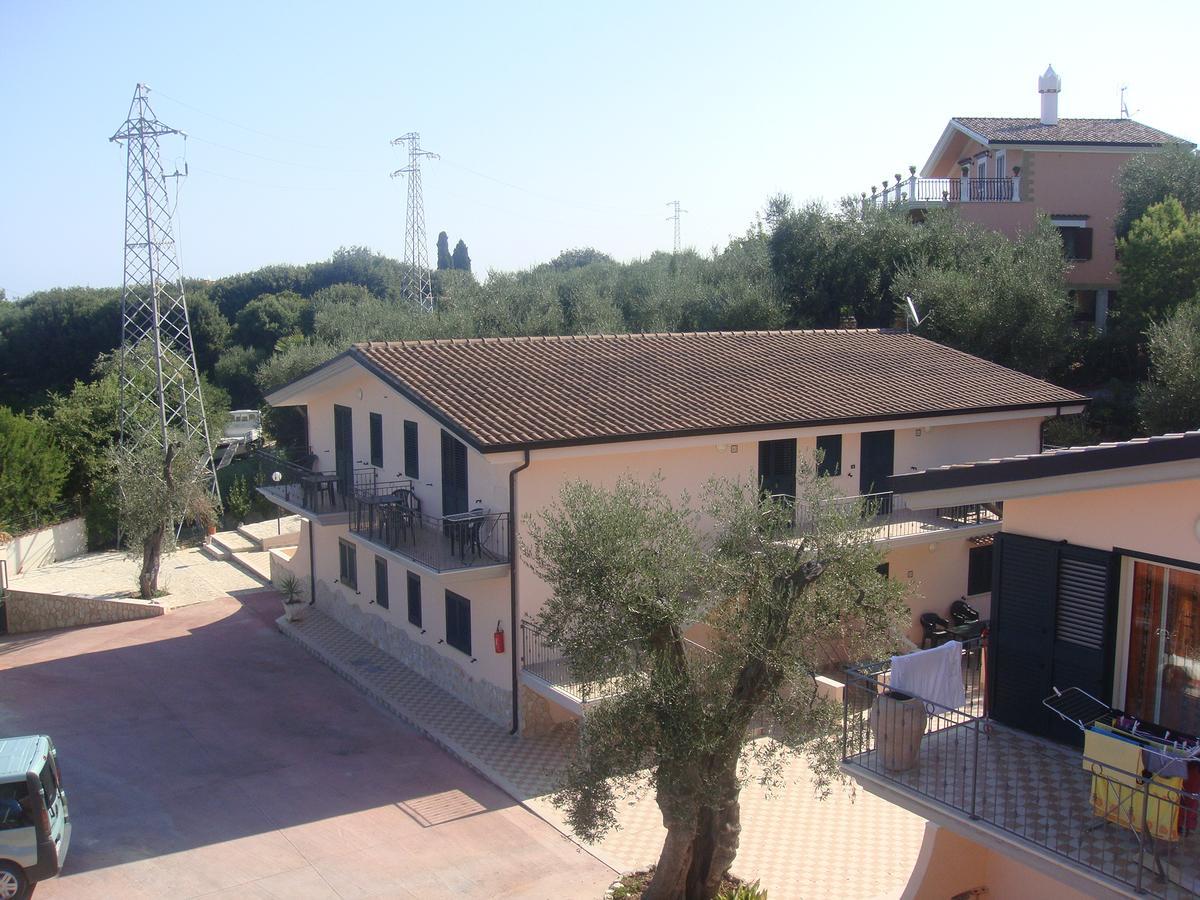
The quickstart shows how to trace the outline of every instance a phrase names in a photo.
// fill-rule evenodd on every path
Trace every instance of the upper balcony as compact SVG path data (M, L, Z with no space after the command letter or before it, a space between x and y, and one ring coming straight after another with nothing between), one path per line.
M1071 748L996 723L986 717L984 645L981 639L964 644L963 665L967 703L952 710L917 697L893 694L888 688L890 661L850 668L844 692L843 769L868 791L989 848L994 849L1091 894L1146 895L1168 898L1194 897L1200 889L1200 837L1193 828L1199 795L1172 788L1142 772L1130 773Z
M347 476L336 472L313 470L282 455L259 452L257 456L263 483L257 488L260 493L281 508L310 519L322 525L339 525L348 522L350 499L357 489L370 489L377 477L375 469L358 469Z
M942 178L926 178L912 174L906 179L896 178L893 184L873 185L870 194L863 192L861 197L864 213L867 209L900 206L907 208L964 203L998 203L1021 202L1021 175L986 178L975 178L966 176Z
M909 508L905 498L889 492L871 494L839 498L824 502L853 519L858 518L857 528L876 543L886 543L890 547L933 542L953 537L964 538L998 532L1003 521L999 509L991 504L978 503L959 506L916 510ZM807 518L803 509L796 509L796 529L804 530ZM785 502L796 500L786 495L780 495Z
M482 508L438 517L424 513L410 481L358 483L349 499L349 531L357 536L434 572L441 573L457 572L475 577L487 577L508 572L511 555L508 512L494 513Z

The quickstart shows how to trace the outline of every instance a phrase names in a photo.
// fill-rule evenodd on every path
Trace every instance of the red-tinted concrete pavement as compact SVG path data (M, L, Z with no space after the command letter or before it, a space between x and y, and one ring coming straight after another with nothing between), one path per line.
M0 639L0 734L49 733L56 742L75 830L64 876L39 886L36 900L67 898L185 898L469 897L594 898L601 896L613 873L494 787L380 710L274 628L279 603L272 593L226 598L139 622Z

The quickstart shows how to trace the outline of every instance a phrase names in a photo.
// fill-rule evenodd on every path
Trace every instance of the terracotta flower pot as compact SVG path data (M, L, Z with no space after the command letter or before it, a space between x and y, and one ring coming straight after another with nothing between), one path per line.
M877 697L869 713L868 721L875 738L875 748L884 768L889 771L900 772L910 770L917 764L921 744L927 721L927 715L921 700L896 691L887 691Z

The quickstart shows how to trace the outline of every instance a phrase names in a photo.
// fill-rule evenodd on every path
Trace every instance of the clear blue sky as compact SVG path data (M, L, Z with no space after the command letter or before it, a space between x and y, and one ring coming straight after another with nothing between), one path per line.
M135 83L147 82L158 117L190 134L186 150L191 176L181 187L178 221L185 273L210 278L271 263L321 260L341 245L363 245L396 256L402 255L404 184L387 176L406 161L390 139L413 129L443 158L423 170L430 248L439 229L468 242L476 271L527 267L567 247L592 245L624 260L671 247L667 200L684 201L684 242L705 251L745 229L773 192L833 200L924 160L951 115L1037 115L1036 78L1050 61L1064 79L1059 112L1065 116L1116 116L1122 83L1136 119L1193 140L1200 139L1194 48L1200 10L1194 2L1013 4L720 3L303 3L230 2L152 3L0 0L0 96L5 138L0 144L0 284L12 297L56 285L121 283L124 152L106 140L124 120ZM165 140L164 163L183 159L183 142Z

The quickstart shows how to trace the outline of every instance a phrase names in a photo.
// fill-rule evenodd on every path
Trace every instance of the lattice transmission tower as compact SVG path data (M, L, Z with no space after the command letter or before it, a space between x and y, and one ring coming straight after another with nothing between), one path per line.
M165 456L174 434L202 443L203 471L197 474L208 481L215 495L218 490L182 279L172 228L172 208L160 156L159 137L185 134L158 121L149 104L149 87L138 83L126 121L109 140L126 144L127 158L126 211L121 343L119 352L120 386L120 447L129 454L148 446L160 446Z
M674 231L673 252L677 254L681 251L681 214L689 212L680 208L680 200L675 200L667 203L666 205L673 208L673 214L666 219L674 222Z
M409 161L407 166L391 173L391 177L408 176L405 240L401 293L403 299L418 305L427 310L434 309L434 302L426 236L420 163L423 158L439 159L439 154L420 148L420 133L410 132L390 142L394 145L408 145Z

